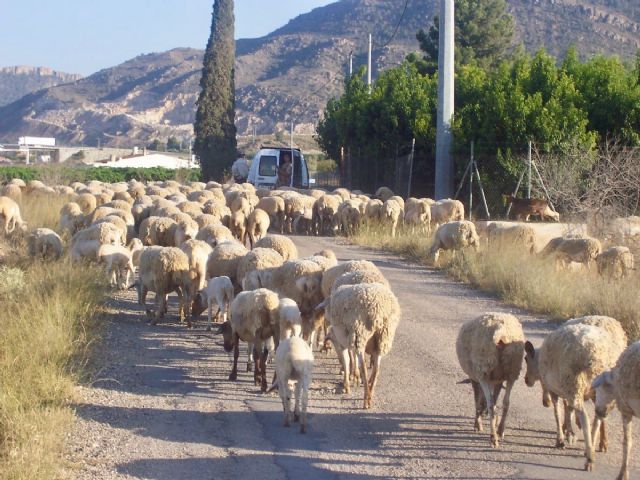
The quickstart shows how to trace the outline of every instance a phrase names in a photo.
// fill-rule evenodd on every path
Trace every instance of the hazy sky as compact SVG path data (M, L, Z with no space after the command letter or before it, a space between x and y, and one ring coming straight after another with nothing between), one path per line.
M104 68L113 66L143 53L159 52L178 47L205 48L209 33L213 0L61 0L0 0L0 66L24 65L45 66L65 72L87 75ZM337 0L235 0L236 38L260 37L283 25L289 20L316 7L332 3Z

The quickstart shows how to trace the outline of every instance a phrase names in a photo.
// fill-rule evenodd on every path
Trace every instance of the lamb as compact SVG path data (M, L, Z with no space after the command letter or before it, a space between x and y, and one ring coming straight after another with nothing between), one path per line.
M164 315L167 310L167 301L166 296L173 291L177 293L180 301L179 314L181 322L188 315L188 309L190 300L189 295L191 284L189 276L189 260L187 254L175 247L162 247L154 246L144 250L140 257L140 269L138 288L138 303L144 307L146 303L146 296L149 291L154 291L156 295L155 300L155 313L150 324L155 325ZM147 315L151 315L150 311L146 309Z
M445 223L439 226L435 233L433 243L429 250L428 255L433 258L433 263L436 264L438 260L440 250L459 250L468 247L473 247L476 251L479 249L480 243L474 224L469 221L463 220Z
M62 240L56 232L47 228L38 228L29 234L27 241L29 255L33 257L39 257L53 259L57 259L61 257L63 250Z
M591 429L583 401L589 396L592 381L596 376L613 366L624 348L606 328L583 323L576 323L562 326L548 335L537 351L529 341L525 343L527 371L525 377L525 383L531 388L539 379L542 385L544 396L549 395L553 403L557 429L556 447L562 448L566 445L560 414L558 398L563 398L569 410L573 409L578 412L585 442L586 470L592 471L594 463L594 452L591 434Z
M234 382L237 378L237 366L239 354L239 341L243 340L254 345L254 357L255 361L254 374L254 382L261 385L261 391L265 393L267 389L266 370L266 363L267 351L263 346L265 341L273 337L277 347L279 336L279 327L277 310L279 305L278 295L267 289L261 288L256 290L242 292L237 295L231 304L231 317L229 321L222 323L218 329L217 333L222 334L224 339L224 348L226 352L234 351L233 367L228 379Z
M614 400L621 414L623 423L623 455L622 464L617 480L629 480L629 460L632 443L632 421L634 416L640 417L640 342L635 342L626 349L617 360L615 367L602 373L593 381L592 386L595 390L596 404L596 423L593 429L597 431L597 423L606 416L613 406Z
M257 208L252 211L247 220L247 230L250 244L252 248L256 242L266 235L270 224L269 215L263 210Z
M256 207L262 209L270 216L271 222L279 231L281 233L283 233L284 223L285 203L283 198L276 196L265 196L261 198Z
M275 355L275 365L277 384L284 411L284 426L289 428L291 417L291 390L289 386L289 380L296 380L295 392L294 422L300 421L300 433L306 433L307 419L307 410L309 391L312 380L313 364L314 360L312 351L308 344L298 337L291 337L280 342Z
M254 247L271 248L279 253L285 261L292 260L298 258L298 253L297 248L291 239L283 235L279 235L269 234L259 240Z
M521 324L515 316L509 314L489 312L462 325L456 341L456 351L461 367L470 380L474 391L475 407L475 431L482 431L482 414L488 409L491 429L491 445L496 449L499 445L499 440L504 438L504 432L509 408L511 391L520 374L524 352L524 336ZM497 420L495 406L504 381L506 383L502 415L499 425L496 430Z
M492 248L521 248L528 253L535 254L536 246L536 234L534 229L527 225L513 225L507 224L505 225L493 222L487 227L488 241Z
M106 271L110 278L110 285L114 286L120 289L127 289L130 284L130 276L134 274L134 267L132 259L132 254L130 249L123 246L106 244L99 247L97 254L97 259L99 263L105 263Z
M464 205L458 200L444 199L438 201L431 205L431 221L434 225L435 228L442 224L455 221L460 221L464 220Z
M389 225L391 229L391 236L395 237L397 226L400 219L403 215L403 206L393 197L388 200L384 202L381 211L381 217L382 221Z
M13 199L5 196L0 196L0 215L3 219L3 231L5 235L9 235L14 231L16 227L25 233L27 229L27 224L22 219L19 206Z
M323 312L331 325L332 339L342 361L344 372L343 382L345 394L350 392L350 352L358 357L353 369L362 368L364 390L364 409L371 408L373 396L379 373L381 360L391 349L396 329L400 319L400 307L394 294L385 285L375 284L346 285L339 288L315 309ZM370 354L373 368L369 379L364 355L365 351Z
M280 335L280 341L293 336L301 337L302 329L301 313L296 302L289 298L281 298L279 302L278 311L278 315Z
M216 323L221 315L223 323L227 321L227 313L234 298L235 294L234 287L228 276L220 276L209 279L206 287L198 292L194 298L192 306L192 317L195 318L201 314L206 307L208 310L208 320L206 330L211 330L213 308L214 304L218 307L215 317L216 317Z
M596 261L598 272L601 276L616 280L623 278L628 276L630 271L634 269L634 257L628 247L620 246L614 246L602 252L596 257Z

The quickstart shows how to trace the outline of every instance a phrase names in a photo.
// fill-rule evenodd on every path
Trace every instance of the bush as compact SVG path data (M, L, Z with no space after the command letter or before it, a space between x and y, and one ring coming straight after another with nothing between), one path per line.
M55 178L58 182L68 184L76 181L85 183L91 180L96 180L111 183L133 180L146 181L159 181L172 180L178 177L187 181L199 181L201 177L199 169L186 169L172 170L159 167L147 168L126 168L90 167L41 166L34 167L18 166L11 166L9 167L0 167L0 182L6 182L14 178L19 178L25 181L36 180L46 181Z

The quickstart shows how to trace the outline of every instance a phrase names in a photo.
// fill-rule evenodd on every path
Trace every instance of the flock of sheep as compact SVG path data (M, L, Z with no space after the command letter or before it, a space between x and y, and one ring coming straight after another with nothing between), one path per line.
M436 263L440 251L482 247L475 223L464 220L464 207L458 200L403 199L383 186L373 197L339 188L330 193L320 190L257 190L250 184L189 183L168 182L106 184L95 181L52 187L36 182L11 181L0 190L0 209L5 235L28 232L17 202L29 193L61 195L69 199L60 212L61 237L53 230L38 227L27 234L28 251L33 257L60 258L66 242L71 260L103 263L115 288L130 288L137 269L138 300L154 325L168 312L167 295L175 291L179 299L179 318L190 326L206 310L208 331L214 322L228 352L233 351L233 367L228 379L237 379L241 340L248 344L247 372L253 369L255 382L263 391L278 388L288 426L291 420L290 380L296 382L294 416L305 433L308 396L314 361L312 346L334 347L342 367L344 391L348 393L352 385L364 386L364 408L371 408L382 357L390 351L400 318L400 304L379 269L367 260L339 263L331 249L301 259L293 242L283 233L314 234L352 234L366 222L385 226L393 237L400 225L421 236L434 232L429 254ZM586 469L593 468L594 446L600 433L600 448L606 450L605 418L615 399L625 424L625 456L620 478L628 478L631 417L640 415L640 343L627 347L627 338L618 322L608 317L585 317L570 321L549 335L538 350L525 340L520 322L513 315L488 313L462 326L456 345L459 361L475 391L475 430L482 431L482 414L489 413L492 446L497 447L504 434L511 390L526 359L526 382L530 387L540 380L545 406L553 403L558 432L557 447L574 442L573 417L575 412L585 439ZM560 237L552 239L540 253L562 264L596 262L600 273L616 279L633 270L633 257L627 247L613 247L603 252L599 240L587 237ZM516 246L535 253L535 231L529 226L493 222L485 228L488 244ZM596 402L596 419L592 430L583 405L588 398ZM270 388L266 378L267 359L274 347L275 377ZM503 410L499 423L495 405L504 387ZM148 291L156 293L153 308L145 308ZM270 227L281 234L266 234Z

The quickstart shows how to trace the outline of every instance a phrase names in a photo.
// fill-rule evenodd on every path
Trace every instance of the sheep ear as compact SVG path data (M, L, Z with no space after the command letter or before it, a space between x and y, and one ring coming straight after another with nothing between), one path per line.
M611 372L609 371L605 371L594 379L591 385L593 389L596 389L601 386L605 384L611 384Z
M534 358L535 356L535 349L531 343L530 341L526 341L525 344L525 351L530 357Z
M214 334L217 335L223 334L225 329L225 326L227 322L225 322L221 324L220 323Z

